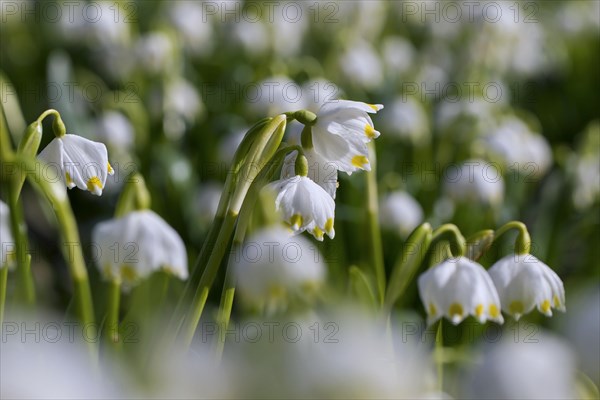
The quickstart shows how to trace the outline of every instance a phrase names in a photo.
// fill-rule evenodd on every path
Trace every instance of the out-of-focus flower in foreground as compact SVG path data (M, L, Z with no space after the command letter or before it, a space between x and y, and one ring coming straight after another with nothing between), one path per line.
M12 234L9 221L10 217L10 211L8 207L4 202L0 201L0 269L5 267L12 268L15 264L15 243Z
M489 343L484 346L482 361L475 364L465 382L465 393L458 397L473 399L571 399L575 398L575 358L569 346L560 339L543 332L540 328L536 327L535 331L528 329L517 329L510 335L506 335L500 342L494 341Z
M101 143L92 141L77 135L67 134L52 140L42 151L37 157L49 166L58 168L65 183L69 189L76 187L82 190L87 190L98 196L102 194L106 181L108 175L112 175L114 172L108 160L108 153L105 145Z
M565 293L562 281L554 271L534 256L530 254L511 254L497 261L488 271L497 289L501 302L503 311L511 315L517 320L524 314L529 313L536 305L540 312L548 316L552 316L552 307L565 312Z
M322 258L318 251L307 239L300 236L294 236L284 228L267 228L254 234L247 239L245 244L232 258L233 265L238 286L242 296L254 304L265 305L271 308L280 306L288 301L290 296L302 295L305 291L319 287L324 281L326 269Z
M503 324L500 301L492 280L484 268L480 264L463 257L453 259L449 259L423 273L418 280L418 285L420 297L428 315L427 320L428 324L432 324L444 316L456 325L463 321L470 314L483 324L487 319Z
M133 211L120 218L100 223L93 229L92 240L99 250L97 265L104 277L122 283L126 289L135 284L155 271L162 269L182 279L187 279L188 275L187 253L183 241L177 232L155 213L149 210Z

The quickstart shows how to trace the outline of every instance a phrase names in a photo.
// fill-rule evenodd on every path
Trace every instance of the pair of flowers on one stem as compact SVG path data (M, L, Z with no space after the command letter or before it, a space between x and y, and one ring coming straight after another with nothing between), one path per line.
M296 119L305 124L301 139L301 155L299 149L287 155L282 168L280 179L268 185L266 189L275 192L275 208L282 213L284 221L288 223L294 233L309 231L317 240L322 241L325 233L332 239L335 234L334 228L335 198L337 187L337 175L339 171L351 174L358 170L370 170L367 144L381 134L375 129L369 114L381 110L384 106L344 100L338 100L323 104L317 115L311 113L295 114Z
M565 312L565 294L563 284L557 274L545 264L529 253L529 236L523 224L508 223L505 227L515 227L522 231L517 240L516 253L506 256L499 260L487 271L478 263L465 257L448 259L425 272L418 279L419 294L427 313L428 324L432 324L441 318L446 316L455 326L471 315L483 324L488 319L500 323L504 322L501 310L518 320L523 315L532 311L534 307L547 316L552 316L552 308ZM497 236L507 230L501 228Z

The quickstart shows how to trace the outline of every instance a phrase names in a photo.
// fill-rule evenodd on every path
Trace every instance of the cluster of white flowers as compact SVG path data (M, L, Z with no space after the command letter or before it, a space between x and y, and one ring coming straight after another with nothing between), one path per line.
M274 192L276 209L282 213L284 221L288 223L294 233L308 231L318 240L322 241L325 233L332 239L334 235L335 192L337 188L337 171L345 172L349 175L358 170L370 170L368 143L381 135L375 128L368 113L376 113L384 106L344 100L339 100L326 103L322 106L313 125L310 140L313 147L305 146L303 153L307 164L316 165L309 178L307 169L302 175L294 168L297 161L297 153L287 157L281 173L280 179L270 184L265 189Z
M447 260L433 267L419 277L418 283L420 296L427 312L429 325L444 316L457 325L470 315L482 323L489 319L498 323L503 323L501 310L518 320L523 314L528 313L535 307L546 316L552 316L552 308L565 312L565 294L563 284L558 275L545 264L530 254L512 254L497 261L487 272L480 264L463 257Z

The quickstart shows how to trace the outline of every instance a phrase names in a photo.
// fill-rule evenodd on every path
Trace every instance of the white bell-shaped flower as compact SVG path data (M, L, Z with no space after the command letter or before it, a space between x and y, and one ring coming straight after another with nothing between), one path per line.
M368 113L375 113L384 107L379 104L368 104L360 102L343 100L336 100L324 104L317 115L317 120L312 129L312 139L315 151L328 161L333 162L340 170L349 174L360 169L370 171L367 143L381 134L376 130Z
M431 268L420 276L418 280L418 286L420 297L428 315L427 320L428 324L432 324L444 316L456 325L463 321L468 315L474 316L479 322L484 323L487 319L503 324L503 318L500 312L501 308L498 294L490 277L484 268L479 264L464 257L448 259L438 265Z
M238 288L244 297L255 303L276 303L294 294L301 294L305 291L319 286L324 281L326 268L322 257L318 251L307 239L300 236L294 236L286 229L279 227L275 228L267 228L256 233L249 237L242 248L231 257Z
M335 233L334 226L335 203L333 199L324 189L309 178L305 176L296 175L291 177L273 182L265 187L266 190L271 190L275 195L275 204L276 210L282 213L284 221L287 222L295 233L299 233L308 230L317 240L322 241L325 233L333 240Z
M15 243L10 226L10 211L8 206L4 202L0 201L0 268L8 267L11 268L15 265L16 252Z
M51 167L57 167L66 185L69 189L76 187L82 190L87 190L98 196L102 194L106 181L108 175L112 175L114 172L108 160L108 156L106 146L101 143L92 141L78 135L66 134L61 137L57 137L50 142L37 157Z
M98 224L93 230L92 239L97 251L96 264L105 278L121 282L126 287L132 286L155 271L162 269L174 275L183 280L188 278L187 254L183 241L177 232L155 213L149 210L132 211L122 217Z
M306 157L308 165L308 177L320 186L335 200L338 184L338 171L336 163L330 162L326 160L319 154L312 150L304 150L304 156ZM281 180L295 176L295 164L297 156L297 152L295 151L287 155L284 161L281 173Z
M534 256L530 254L511 254L497 261L488 271L500 297L503 311L511 315L517 320L524 314L529 313L534 307L547 316L552 316L552 308L565 312L565 293L562 281L554 271Z

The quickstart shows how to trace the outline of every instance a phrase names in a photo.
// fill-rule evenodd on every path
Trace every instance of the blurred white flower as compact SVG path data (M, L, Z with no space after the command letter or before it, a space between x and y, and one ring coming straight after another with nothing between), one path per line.
M444 100L440 102L435 111L435 116L436 124L441 131L443 131L451 126L459 117L464 116L483 121L491 118L494 108L499 106L500 100L496 103L488 101L481 97L477 96L472 99L462 99L459 101Z
M260 56L266 53L269 48L269 33L267 27L260 21L253 22L246 19L241 19L237 22L231 22L228 29L226 31L231 38L232 42L240 44L245 51L250 55L256 57Z
M247 95L248 105L251 110L261 117L280 114L305 108L305 102L306 98L303 95L301 86L285 76L273 76L262 81L256 85L252 85L252 90L249 89Z
M135 130L129 119L119 111L109 110L103 113L96 121L96 137L106 143L112 148L121 149L125 151L130 151L133 147L135 140Z
M423 210L419 203L408 193L401 191L397 191L386 194L380 201L380 222L382 227L398 233L403 238L407 237L423 220Z
M0 268L8 267L12 269L15 265L16 253L15 242L13 238L10 223L10 211L8 206L0 200Z
M333 83L325 79L321 79L309 80L302 84L303 107L312 112L317 113L322 106L326 103L338 99L341 93L341 89Z
M270 29L270 35L272 47L275 55L279 57L289 57L298 55L301 51L304 37L309 27L310 18L307 17L308 10L301 1L296 3L287 3L294 6L288 6L287 11L273 12L272 19L267 22Z
M597 203L600 199L600 124L597 120L589 123L578 142L577 150L568 157L567 170L572 181L574 189L572 195L573 204L579 210L584 210Z
M525 173L530 177L534 176L539 177L544 175L552 164L552 151L550 146L544 137L536 133L533 133L525 123L516 117L507 117L501 121L498 127L482 139L492 156L498 157L502 160L506 167L512 168L519 172Z
M411 341L409 336L392 326L388 335L371 317L360 313L360 306L347 310L335 310L324 315L311 314L298 316L292 320L247 321L243 326L274 327L271 334L267 328L262 328L262 336L258 342L242 341L236 343L230 342L231 350L227 365L232 367L235 378L243 397L262 398L300 398L321 399L325 398L356 399L379 398L384 399L426 399L432 393L435 383L430 355Z
M421 103L412 97L397 97L387 109L382 114L382 123L386 131L410 142L417 146L427 144L430 138L430 133L429 120L426 111Z
M464 382L465 393L460 394L460 398L481 399L570 399L577 398L575 390L575 377L576 373L574 356L568 344L559 338L543 332L540 328L534 326L534 329L513 329L511 334L504 336L500 342L491 342L484 345L482 360L474 365Z
M565 312L565 294L562 281L554 271L534 256L530 254L511 254L497 261L488 271L498 292L502 306L502 310L511 315L517 320L524 314L529 313L534 307L547 316L552 316L552 307Z
M366 89L371 90L381 86L384 77L383 70L379 55L373 47L369 43L362 41L358 41L348 48L339 60L339 65L343 74L349 82L356 84Z
M96 195L100 196L106 183L107 175L112 175L114 172L108 161L108 156L106 146L101 143L92 141L77 135L67 134L61 137L57 137L50 142L37 157L48 165L48 167L57 168L66 186L70 189L76 186L82 190L87 190Z
M186 47L194 54L204 55L212 51L213 45L213 31L211 14L205 14L202 4L192 1L180 1L172 3L168 3L167 10L171 20L176 28L182 36Z
M206 225L210 224L215 216L222 193L223 187L221 183L213 182L200 184L196 192L194 204L195 213L201 224Z
M570 310L564 319L563 330L578 353L580 364L584 372L593 380L596 385L600 385L600 343L598 339L600 336L600 285L595 283L591 287L581 290L578 286L579 294L574 301L570 300Z
M293 236L287 229L278 227L263 229L247 238L242 248L237 251L231 257L239 291L248 301L269 307L278 307L286 303L290 296L301 295L315 289L322 284L325 278L326 268L322 258L317 249L307 239L300 236Z
M247 126L243 128L237 129L227 134L224 138L220 140L219 145L218 151L220 160L228 165L233 161L235 154L245 135L249 128Z
M427 313L427 324L432 324L444 316L456 325L463 321L469 315L474 316L479 322L483 323L488 319L501 324L504 320L501 314L501 306L498 294L490 277L484 268L479 264L464 257L449 259L432 267L418 278L419 295Z
M368 104L360 102L343 100L336 100L323 105L317 115L317 122L312 128L312 138L315 151L328 161L336 164L338 169L349 174L360 169L370 171L367 143L381 134L376 130L368 113L375 113L384 107L379 104Z
M185 133L186 125L195 123L197 119L204 111L204 105L194 85L185 79L175 79L167 84L165 91L164 104L163 102L164 111L163 129L168 137L174 140L178 139Z
M35 317L24 319L23 310L13 314L9 320L3 323L2 356L0 360L0 398L5 399L112 399L138 397L127 385L133 381L126 370L119 374L113 373L116 366L106 357L100 366L94 366L85 341L94 341L98 339L88 326L64 320L64 316L49 316L42 313L37 309ZM7 328L11 326L17 329L12 334ZM22 335L21 329L27 329L27 335Z
M574 1L564 3L556 10L555 15L558 25L562 32L579 39L582 34L596 35L600 26L600 2L592 1Z
M392 76L405 73L409 71L415 61L415 49L411 42L401 36L387 36L384 40L382 46L383 61L389 75Z
M122 283L125 289L129 288L156 271L162 269L176 276L180 279L187 279L188 275L187 255L184 243L178 233L159 216L151 210L131 211L122 217L100 223L94 227L92 234L92 240L99 253L96 258L96 264L105 279L115 280Z
M460 166L452 165L445 170L444 175L444 190L453 200L461 202L474 202L492 206L497 206L503 201L504 195L504 182L501 173L501 168L496 164L477 159L464 161Z
M335 204L334 200L324 189L309 178L305 176L296 175L291 177L273 182L264 188L275 194L275 204L276 210L281 212L285 222L289 224L293 232L298 233L302 232L306 230L314 236L317 240L322 241L325 233L333 239L335 235L334 226Z
M175 50L175 46L170 36L163 32L159 31L147 33L147 34L139 38L135 46L135 51L138 58L138 65L143 69L153 74L163 73L169 71L173 64Z

